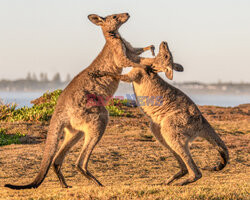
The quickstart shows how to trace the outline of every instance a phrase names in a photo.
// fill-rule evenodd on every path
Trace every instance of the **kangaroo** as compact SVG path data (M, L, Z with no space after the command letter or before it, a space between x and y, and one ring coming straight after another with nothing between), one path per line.
M54 171L59 180L62 187L67 188L68 186L61 171L62 164L67 152L74 145L84 136L84 141L82 149L76 163L77 168L82 174L101 187L102 185L87 169L89 158L94 148L101 138L105 131L108 121L108 112L104 106L88 105L88 95L91 94L102 97L107 100L116 92L120 80L110 77L105 77L98 81L89 75L89 74L97 70L102 70L120 75L123 67L134 67L145 68L145 66L128 58L133 57L135 61L136 56L148 50L154 51L154 45L143 48L134 48L126 41L122 38L118 31L119 27L127 21L130 17L128 13L117 14L111 15L104 18L94 14L89 15L88 18L94 24L101 27L106 41L104 48L90 66L85 69L76 76L63 91L58 100L55 110L51 119L46 141L45 148L39 173L32 182L26 185L16 185L6 184L5 187L16 189L27 189L39 187L45 178L52 163ZM65 135L64 140L57 153L56 152L59 140L64 130Z
M123 75L119 75L108 72L98 72L99 76L110 76L126 82L132 82L134 91L141 110L151 121L151 130L160 143L171 151L179 163L181 170L166 181L167 185L189 173L189 178L175 185L185 185L196 181L202 177L202 175L192 158L189 149L188 144L198 136L205 138L209 142L216 147L219 152L221 157L221 161L218 166L214 167L213 170L220 170L224 168L228 162L229 156L227 148L224 143L205 118L192 100L184 93L166 82L158 75L153 73L149 74L144 69L134 68L127 74ZM156 72L165 72L168 77L170 73L172 78L172 70L182 71L183 67L181 65L173 63L173 58L166 42L162 42L160 45L160 50L154 61L153 66ZM160 105L145 105L145 99L140 97L145 97L149 98L154 97L161 97ZM143 100L144 102L139 102Z

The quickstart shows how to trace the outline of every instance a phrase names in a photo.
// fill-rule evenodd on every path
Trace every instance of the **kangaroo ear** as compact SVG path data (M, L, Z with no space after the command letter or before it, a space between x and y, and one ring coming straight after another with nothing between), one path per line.
M183 72L184 70L183 66L177 63L175 63L174 62L173 67L174 70L179 72Z
M91 14L87 16L89 17L88 18L90 21L98 26L101 26L103 24L104 20L105 19L95 14Z
M167 67L165 74L168 79L171 80L173 79L173 72L172 68Z

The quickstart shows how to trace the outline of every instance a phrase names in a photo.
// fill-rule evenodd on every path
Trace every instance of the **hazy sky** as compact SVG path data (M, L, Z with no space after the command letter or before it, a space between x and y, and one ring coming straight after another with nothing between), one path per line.
M121 27L120 34L135 47L142 47L153 44L157 47L163 39L168 42L175 61L181 63L186 71L182 73L175 73L174 81L198 81L207 82L228 81L239 82L243 81L250 82L250 0L244 0L170 0L89 0L0 0L0 79L13 79L26 77L27 72L35 72L38 76L39 72L47 72L50 77L59 71L64 79L69 72L73 76L88 66L101 50L105 42L100 28L91 23L87 18L88 14L94 13L103 16L115 13L128 12L131 17L128 22ZM151 54L143 54L147 57Z

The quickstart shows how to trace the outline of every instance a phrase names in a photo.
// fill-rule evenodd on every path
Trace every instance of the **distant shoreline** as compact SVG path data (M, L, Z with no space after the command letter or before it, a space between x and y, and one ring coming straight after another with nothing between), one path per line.
M187 93L198 94L223 94L246 95L250 95L250 83L211 83L209 84L197 82L186 82L180 83L172 82L171 84L178 88ZM21 80L12 81L0 80L0 91L3 92L39 92L52 91L58 89L58 88L63 89L66 87L69 82L58 82L48 81L42 82L44 81L31 80L19 79ZM126 83L121 82L119 86L119 91L125 91L122 93L126 93L127 91L131 92L131 85Z

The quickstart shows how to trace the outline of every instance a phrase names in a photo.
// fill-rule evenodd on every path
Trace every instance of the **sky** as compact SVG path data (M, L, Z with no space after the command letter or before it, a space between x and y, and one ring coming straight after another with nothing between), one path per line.
M8 79L12 80L26 77L28 72L37 74L38 77L41 72L49 73L49 79L58 71L64 80L69 73L73 77L90 65L101 50L105 43L100 27L94 25L86 18L90 14L97 14L103 17L115 13L128 12L131 17L120 29L121 35L135 47L143 47L154 44L158 53L158 47L161 41L167 41L174 57L174 61L182 64L186 71L174 74L174 81L178 82L191 81L196 81L209 83L214 82L250 82L250 0L212 0L208 1L202 0L128 0L124 1L118 0L12 0L0 0L0 79ZM146 53L142 56L151 57L150 53ZM126 68L125 72L130 71Z

